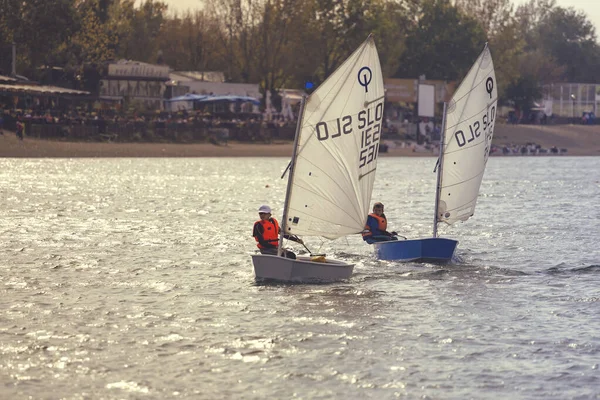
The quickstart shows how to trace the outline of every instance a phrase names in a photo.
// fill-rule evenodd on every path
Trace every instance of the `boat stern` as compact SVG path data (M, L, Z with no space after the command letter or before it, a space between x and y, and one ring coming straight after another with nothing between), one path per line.
M321 259L318 261L314 261L309 257L302 257L300 256L296 259L292 259L270 255L257 254L252 256L254 268L255 276L257 280L271 280L289 282L326 282L344 280L350 278L353 272L354 264L350 264L335 260Z
M426 239L404 240L381 242L375 243L374 246L377 258L381 260L393 260L407 262L413 261L424 262L447 262L451 260L459 241L443 238L424 238Z

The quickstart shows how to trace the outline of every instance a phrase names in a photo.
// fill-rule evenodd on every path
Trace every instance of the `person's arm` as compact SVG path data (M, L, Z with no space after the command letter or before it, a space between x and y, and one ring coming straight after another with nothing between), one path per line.
M391 237L392 236L396 235L396 233L394 232L391 233L385 230L380 230L381 234L384 235ZM386 214L382 214L382 217L386 219L386 221L388 221L386 216L384 215Z
M369 215L365 224L365 228L362 232L363 238L363 240L367 241L370 245L371 239L377 231L378 222L372 217Z
M283 237L285 239L297 242L298 243L303 244L303 241L295 235L284 234ZM278 235L279 234L281 233L281 227L279 227Z
M269 241L265 240L263 235L264 231L264 229L260 223L255 223L253 230L253 236L258 239L259 244L265 248L276 248L278 247L274 245Z
M298 237L299 236L293 235L284 234L284 238L288 240L294 241L298 243L303 244L303 240Z

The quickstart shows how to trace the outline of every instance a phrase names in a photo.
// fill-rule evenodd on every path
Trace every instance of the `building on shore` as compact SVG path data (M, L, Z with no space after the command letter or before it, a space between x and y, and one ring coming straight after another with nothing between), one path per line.
M16 79L8 76L0 75L0 84L13 83L17 81Z
M48 110L61 110L78 103L83 100L90 99L90 92L77 90L49 85L41 85L35 82L29 81L24 81L13 79L5 80L0 75L0 112L5 109L8 110L20 110L24 113L28 110L39 112L45 112Z
M98 98L101 104L110 106L113 105L117 108L127 105L131 106L134 105L150 110L159 110L163 108L163 102L167 85L169 81L169 67L165 65L157 65L134 61L124 60L108 63L106 71L99 81L99 89Z
M581 120L586 114L592 114L597 115L600 102L600 85L583 83L554 83L543 86L544 96L539 102L540 109L549 117L554 116L561 118Z
M233 112L258 113L260 104L256 104L263 98L258 84L225 82L224 73L215 71L171 71L169 75L169 87L165 104L165 109L172 111L194 109L198 102L208 103L206 97L218 97L222 99L229 98L233 101L218 101L211 105L211 111L216 112L224 112L229 111ZM253 99L250 101L235 101L244 98ZM180 99L180 101L168 101L172 99Z

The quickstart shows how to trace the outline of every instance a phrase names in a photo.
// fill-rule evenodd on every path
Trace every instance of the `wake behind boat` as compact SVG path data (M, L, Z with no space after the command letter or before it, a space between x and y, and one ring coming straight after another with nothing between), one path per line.
M496 115L497 99L496 79L490 50L487 45L461 83L448 104L444 104L442 135L440 139L440 153L437 169L436 195L432 238L374 243L377 258L384 260L439 262L451 261L459 241L438 237L438 223L444 222L450 225L458 221L464 221L473 216L478 195L491 147Z
M310 257L299 257L295 260L281 257L283 235L319 236L330 240L362 232L368 213L374 182L383 120L384 88L379 58L373 38L371 34L352 55L307 98L303 97L295 138L292 157L289 167L288 181L278 248L278 256L262 254L252 255L255 278L288 281L330 281L346 279L352 275L354 264L332 260L324 256Z

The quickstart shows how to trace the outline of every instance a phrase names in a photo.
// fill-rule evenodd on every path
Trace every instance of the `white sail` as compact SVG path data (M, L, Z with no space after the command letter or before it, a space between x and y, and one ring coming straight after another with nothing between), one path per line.
M299 133L295 162L292 168L290 197L283 215L288 217L282 224L287 234L318 236L332 239L361 232L364 227L369 210L376 168L383 121L384 87L380 63L373 37L369 36L365 42L330 76L306 100Z
M484 49L452 97L447 107L441 168L440 190L437 208L437 221L451 224L460 220L464 221L473 215L482 179L489 154L496 119L497 95L497 86L491 54L487 45Z

